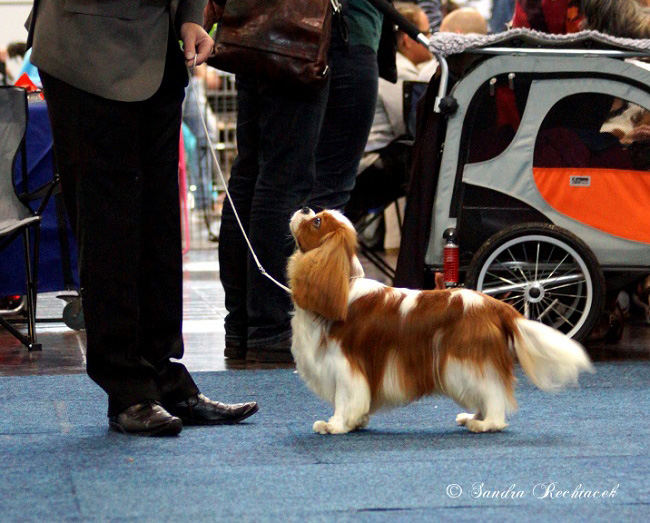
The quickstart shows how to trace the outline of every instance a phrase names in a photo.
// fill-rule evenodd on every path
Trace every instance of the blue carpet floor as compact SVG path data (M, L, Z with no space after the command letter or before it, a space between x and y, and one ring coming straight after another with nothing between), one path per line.
M84 376L12 377L0 378L0 521L179 520L206 521L234 520L399 521L478 520L493 521L638 521L650 516L650 420L650 366L646 363L609 363L598 365L596 374L581 377L581 387L553 395L534 389L522 375L517 391L520 408L504 433L475 435L453 423L461 409L448 398L429 398L407 407L376 415L365 431L342 436L320 436L311 432L312 422L329 416L332 409L309 392L292 370L197 373L196 380L207 395L226 401L258 400L261 412L240 426L186 428L178 438L158 439L128 437L107 431L104 394ZM585 498L586 491L608 491L606 498Z

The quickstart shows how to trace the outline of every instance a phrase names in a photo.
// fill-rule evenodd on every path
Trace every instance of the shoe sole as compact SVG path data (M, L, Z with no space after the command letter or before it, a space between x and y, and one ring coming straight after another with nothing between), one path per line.
M294 363L293 357L291 353L278 352L256 351L251 351L249 350L246 356L246 361L258 363Z
M224 357L229 359L236 360L245 360L247 355L246 349L226 347L224 351Z
M254 414L259 411L259 406L255 405L250 411L236 419L228 420L212 421L206 420L198 421L190 419L184 419L182 416L181 419L185 426L204 426L227 425L233 425L239 423L244 420L248 418Z
M156 437L177 436L181 432L183 427L182 422L170 421L170 422L146 431L127 431L116 422L109 422L110 428L115 431L124 434L143 437Z

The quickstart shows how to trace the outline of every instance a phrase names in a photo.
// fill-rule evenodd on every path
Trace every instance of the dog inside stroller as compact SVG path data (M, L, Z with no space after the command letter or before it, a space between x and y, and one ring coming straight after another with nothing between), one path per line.
M612 340L620 336L625 308L631 303L650 322L650 214L650 71L643 61L650 59L650 41L617 39L589 31L571 35L545 35L524 29L485 37L434 35L430 44L441 65L419 105L413 160L395 285L417 288L433 288L435 272L444 271L447 285L467 285L511 304L527 317L544 322L579 340L601 336Z

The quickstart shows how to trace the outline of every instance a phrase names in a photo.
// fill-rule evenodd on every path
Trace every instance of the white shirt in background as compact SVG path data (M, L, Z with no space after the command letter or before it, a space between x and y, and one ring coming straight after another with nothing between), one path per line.
M398 76L397 82L393 84L381 78L379 80L378 98L373 122L366 148L366 153L376 151L383 148L400 136L406 134L406 128L403 115L403 84L404 80L417 81L421 70L402 54L398 52L396 56L396 61Z

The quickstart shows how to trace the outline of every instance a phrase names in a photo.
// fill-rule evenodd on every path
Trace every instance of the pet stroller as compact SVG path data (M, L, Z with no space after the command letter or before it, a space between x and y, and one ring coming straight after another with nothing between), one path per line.
M440 63L439 70L419 104L413 163L395 285L417 288L432 288L434 272L444 271L447 285L463 284L510 303L527 317L544 322L579 340L586 337L600 318L606 296L650 274L650 135L638 137L650 122L650 72L639 60L650 59L650 41L612 38L591 31L569 35L547 35L522 29L490 36L433 35L431 46Z

